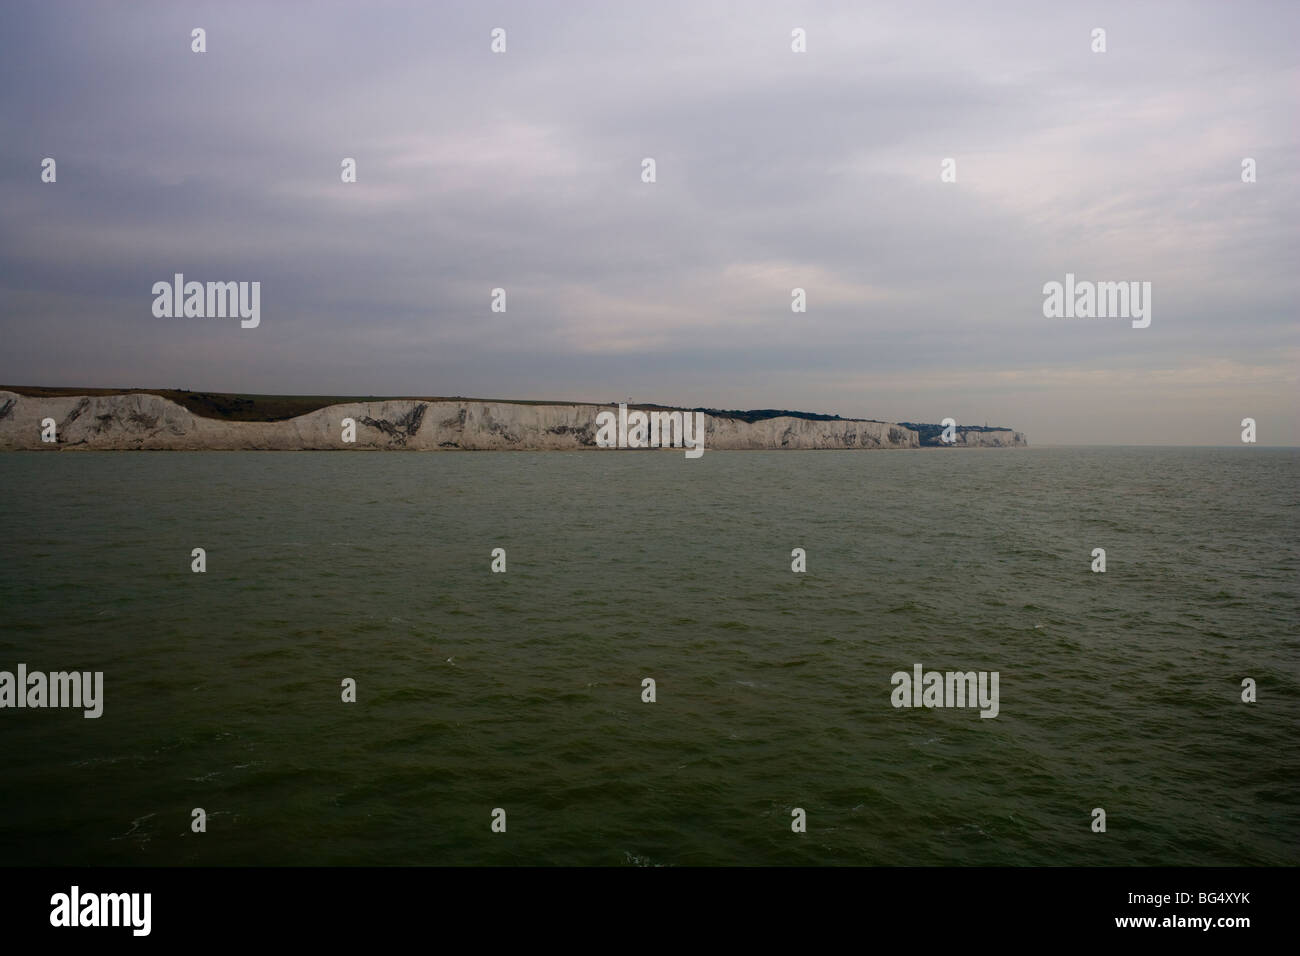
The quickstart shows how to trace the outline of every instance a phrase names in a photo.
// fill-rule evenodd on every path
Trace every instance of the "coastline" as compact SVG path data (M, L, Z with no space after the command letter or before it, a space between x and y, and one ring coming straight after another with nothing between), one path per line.
M453 450L609 450L597 444L597 416L611 407L584 403L530 403L468 399L380 399L329 404L280 420L241 420L200 415L165 396L144 391L35 395L0 389L0 450L46 449L75 450ZM790 413L703 413L705 450L858 449L918 448L934 445L915 428L896 423ZM955 427L953 447L1024 447L1024 434L1008 429ZM633 408L664 410L662 405Z

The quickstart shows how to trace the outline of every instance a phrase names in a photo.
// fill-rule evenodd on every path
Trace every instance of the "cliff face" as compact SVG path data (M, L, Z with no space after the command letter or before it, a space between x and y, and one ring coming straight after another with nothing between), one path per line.
M955 431L956 437L955 446L978 447L1018 447L1027 445L1024 434L1008 429L993 429L981 431L969 430L964 430L959 427Z
M706 448L731 449L779 449L856 448L919 448L919 438L914 431L889 423L858 421L814 421L790 417L779 417L748 423L734 419L717 418L706 415Z
M200 416L161 396L142 393L87 396L31 397L0 389L0 449L211 450L332 450L353 448L395 450L596 450L597 414L611 407L580 404L528 405L496 402L398 400L336 404L279 422L233 421ZM833 449L916 448L926 444L916 430L899 424L848 420L815 420L782 415L747 423L740 419L705 415L705 449ZM956 446L1007 447L1025 445L1024 434L1006 429L958 430ZM42 420L55 421L57 443L41 442ZM355 420L355 443L342 442L343 419Z
M338 404L280 422L228 421L197 416L160 395L140 394L33 398L0 389L0 449L20 449L275 450L394 449L431 450L561 450L596 449L596 415L608 406L566 404L530 405L469 401L426 402L410 400ZM919 448L918 434L899 425L861 421L823 421L781 417L751 423L705 415L705 449ZM55 421L57 442L53 445L41 441L42 421L48 417ZM356 443L342 442L342 422L346 417L355 420Z

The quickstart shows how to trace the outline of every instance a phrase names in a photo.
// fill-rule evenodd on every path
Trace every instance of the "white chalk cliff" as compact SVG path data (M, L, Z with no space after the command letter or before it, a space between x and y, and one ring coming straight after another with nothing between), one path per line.
M231 421L200 416L161 396L141 393L93 396L31 397L0 389L0 449L209 450L346 450L350 449L463 450L600 450L595 442L597 414L611 407L582 404L515 404L506 402L393 400L332 405L280 422ZM917 432L897 424L855 420L814 420L784 416L753 422L705 415L705 449L796 449L917 448L920 444ZM1010 432L965 432L958 430L960 444L1024 444L1022 434ZM345 444L342 440L344 418L356 421L356 441ZM57 442L42 442L42 421L54 419Z
M990 429L981 431L964 429L957 427L955 431L955 440L951 447L1014 447L1023 446L1027 444L1024 434L1010 429Z

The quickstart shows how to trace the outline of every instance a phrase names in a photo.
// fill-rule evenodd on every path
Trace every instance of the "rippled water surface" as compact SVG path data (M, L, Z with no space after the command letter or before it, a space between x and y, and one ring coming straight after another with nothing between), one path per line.
M98 721L69 710L0 709L0 863L507 864L1294 864L1300 861L1300 452L1264 449L1040 449L841 452L576 453L11 453L0 456L0 670L103 670L106 704ZM976 709L894 709L890 676L919 662L927 669L1000 672L1000 715L983 720ZM1242 678L1258 681L1258 704L1240 702ZM207 834L190 832L191 808L207 810ZM792 548L807 549L807 574L790 572ZM190 572L192 548L207 549L207 573ZM506 549L507 573L490 573L491 549ZM808 833L791 833L793 807L807 810ZM358 703L340 702L343 678L357 680ZM1090 573L1094 547L1107 549L1107 573ZM1107 810L1107 833L1091 833L1092 808ZM507 810L507 833L490 832L494 807ZM657 702L642 703L642 678L657 681Z

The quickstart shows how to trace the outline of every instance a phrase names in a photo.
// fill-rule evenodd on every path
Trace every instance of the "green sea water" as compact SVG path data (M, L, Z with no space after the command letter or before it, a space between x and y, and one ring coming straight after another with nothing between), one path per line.
M1265 449L1032 449L845 452L570 453L11 453L0 456L0 669L103 671L103 717L85 720L80 710L0 709L0 864L1296 865L1300 854L1300 451ZM923 668L1000 673L999 716L986 720L973 708L894 708L891 674ZM807 573L791 573L792 548L807 550ZM1241 702L1243 678L1257 681L1258 702ZM505 548L507 572L491 573L492 549ZM191 832L192 808L206 810L207 832ZM207 573L190 571L195 547L206 549ZM791 832L793 809L806 811L807 833ZM506 833L491 831L493 808L506 810ZM1096 547L1106 549L1107 572L1090 571ZM357 702L341 701L343 679L356 680ZM1091 831L1096 807L1107 812L1106 833ZM641 701L645 677L656 681L656 702Z

